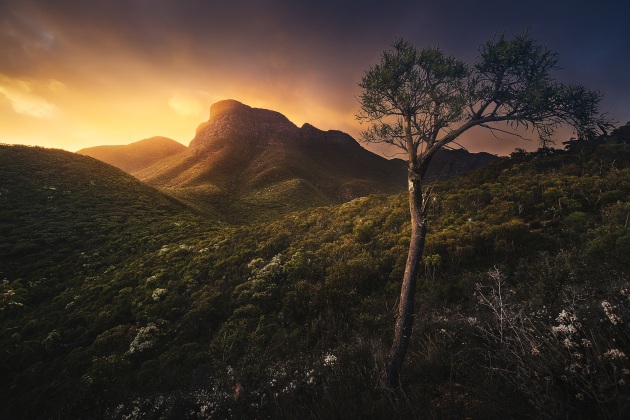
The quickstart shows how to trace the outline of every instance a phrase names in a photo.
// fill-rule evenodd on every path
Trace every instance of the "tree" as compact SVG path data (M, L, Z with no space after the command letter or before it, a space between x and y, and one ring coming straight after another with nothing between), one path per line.
M474 127L482 127L495 132L518 134L523 129L536 132L544 148L551 140L558 127L568 125L574 127L578 138L589 138L595 134L598 124L610 125L598 112L602 95L578 85L565 85L556 81L551 72L559 68L557 55L531 38L528 32L511 38L501 35L481 45L478 61L472 68L437 48L418 49L407 41L399 40L392 45L393 49L383 53L378 64L366 71L359 85L363 90L359 97L360 109L356 119L371 125L363 134L363 141L370 143L384 143L396 146L405 152L408 163L408 187L411 224L411 237L397 312L393 342L386 361L384 375L387 387L395 391L400 385L400 374L411 336L414 316L414 298L417 279L420 273L431 193L423 184L428 166L437 151L452 144L463 134Z

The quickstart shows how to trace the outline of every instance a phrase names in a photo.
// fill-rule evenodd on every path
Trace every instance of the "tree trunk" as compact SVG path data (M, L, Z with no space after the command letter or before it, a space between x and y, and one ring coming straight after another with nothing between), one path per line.
M411 216L411 237L404 275L402 283L394 333L394 337L385 366L385 378L386 386L391 390L397 390L400 385L400 374L405 358L412 332L414 317L414 311L416 283L419 275L426 235L426 219L427 203L423 203L422 186L422 171L410 167L408 179L409 193L409 205Z

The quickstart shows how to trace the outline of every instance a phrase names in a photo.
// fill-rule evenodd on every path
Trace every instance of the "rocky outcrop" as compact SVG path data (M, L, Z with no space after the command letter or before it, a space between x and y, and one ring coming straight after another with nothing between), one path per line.
M239 142L238 147L252 146L254 143L259 145L263 142L269 144L275 140L281 142L288 137L297 136L298 128L283 115L274 111L250 107L234 100L225 100L214 104L210 109L210 117L208 121L200 125L197 129L195 138L191 142L189 148L195 151L207 151L224 147L226 142L231 143Z

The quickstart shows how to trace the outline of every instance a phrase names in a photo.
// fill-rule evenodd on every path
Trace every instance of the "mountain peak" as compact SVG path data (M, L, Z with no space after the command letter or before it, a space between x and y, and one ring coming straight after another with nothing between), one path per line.
M251 110L251 107L240 102L236 100L231 99L227 99L214 103L210 108L210 119L221 114L225 112L237 112L240 110Z
M278 112L260 108L254 108L231 99L218 102L211 106L209 120L198 127L195 138L190 142L190 148L194 150L210 150L223 147L225 142L242 141L258 143L268 141L275 137L280 133L294 132L298 130L297 126L290 121L283 115Z

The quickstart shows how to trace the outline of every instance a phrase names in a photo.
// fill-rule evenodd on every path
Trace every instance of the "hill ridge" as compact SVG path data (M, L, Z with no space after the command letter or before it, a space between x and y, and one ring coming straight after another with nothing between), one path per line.
M185 150L186 146L176 141L166 137L160 136L155 136L124 145L106 145L84 148L76 152L77 154L89 156L105 162L111 165L119 168L128 173L132 174L149 166L162 159Z

